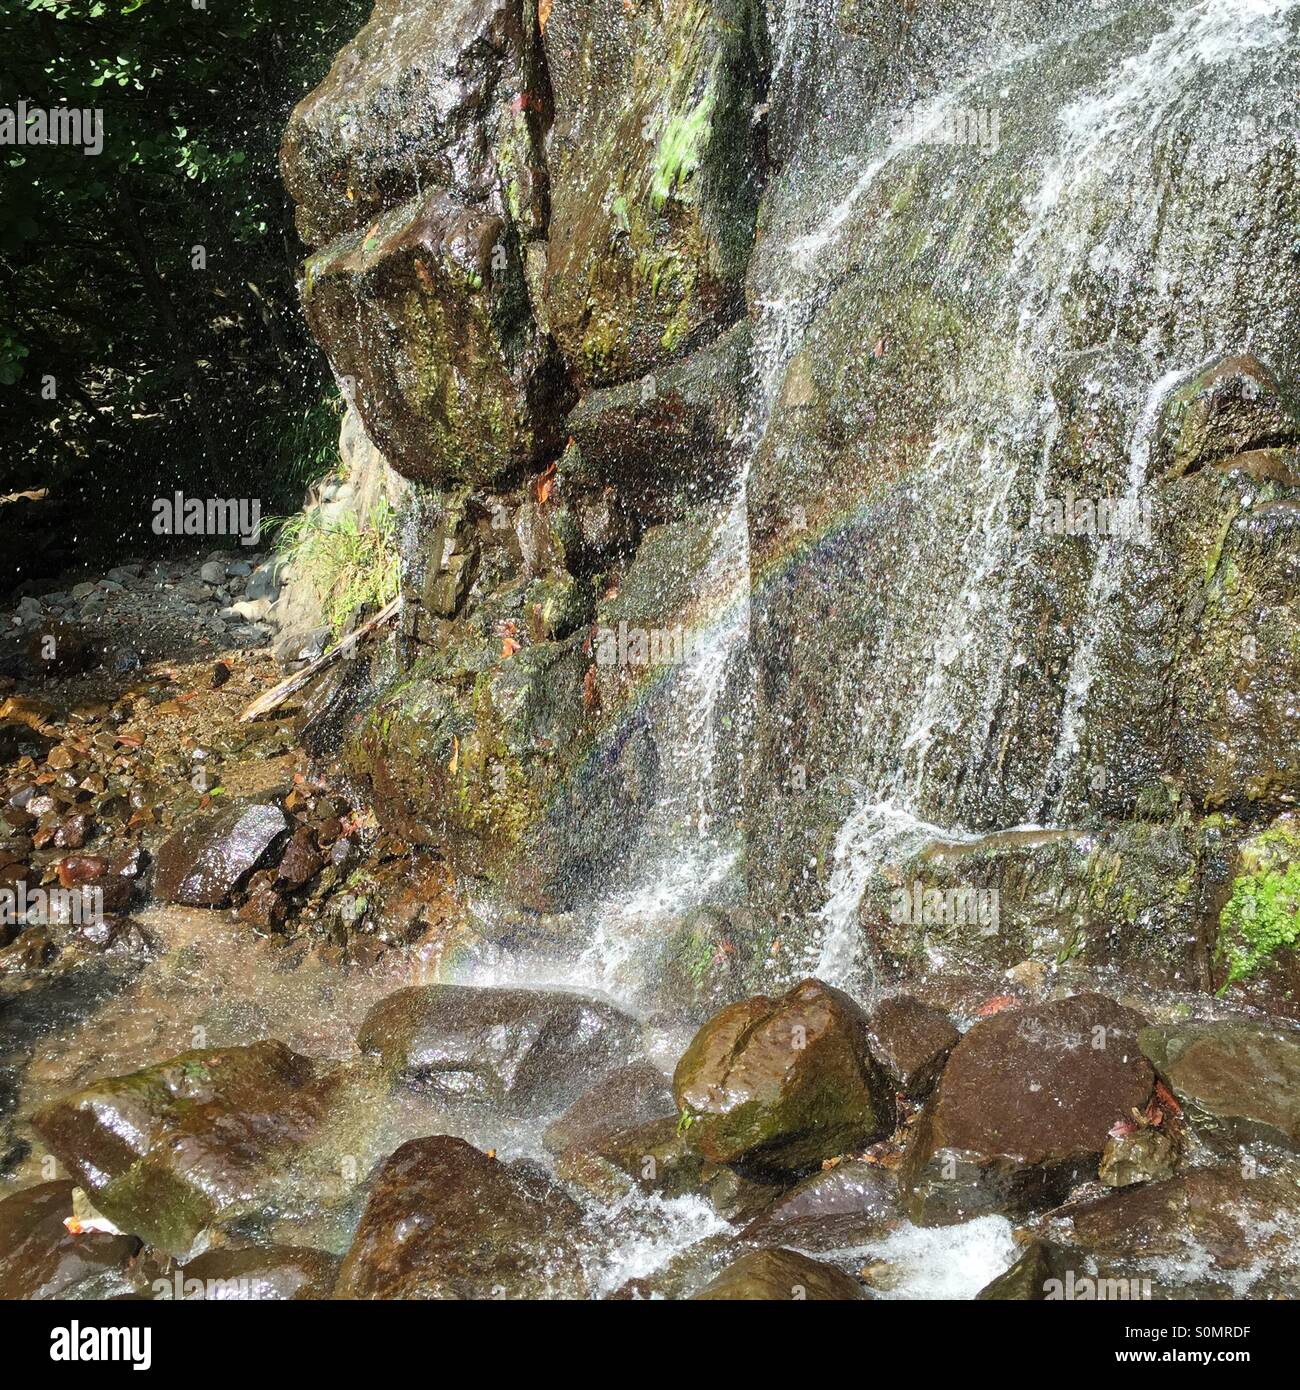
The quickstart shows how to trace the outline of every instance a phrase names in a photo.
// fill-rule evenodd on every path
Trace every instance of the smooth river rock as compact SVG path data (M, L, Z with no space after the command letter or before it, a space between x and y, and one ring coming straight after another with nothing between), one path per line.
M1008 1010L975 1024L954 1049L935 1092L920 1116L900 1174L908 1215L917 1225L947 1225L992 1213L1021 1213L1061 1200L1075 1179L1094 1175L1111 1128L1148 1104L1155 1074L1136 1044L1142 1017L1098 994L1083 994L1031 1008Z
M640 1028L637 1022L611 1005L564 992L437 985L404 989L382 1000L369 1011L356 1038L362 1053L379 1058L387 1071L408 1084L415 1084L446 1097L493 1104L516 1113L536 1113L572 1102L591 1082L613 1067L628 1063L639 1049Z
M894 1116L887 1080L874 1062L868 1044L868 1018L848 995L810 978L777 999L757 995L722 1010L702 1027L676 1066L674 1089L688 1143L709 1161L787 1172L808 1169L823 1159L869 1143L892 1129Z
M833 1266L792 1250L778 1248L750 1251L731 1264L693 1297L699 1301L845 1301L864 1300L866 1296L861 1287L849 1276Z
M399 1148L382 1166L352 1245L343 1262L336 1291L338 1297L365 1299L455 1299L583 1297L587 1286L575 1250L582 1227L581 1209L543 1171L531 1164L509 1164L495 1160L458 1137L438 1136L410 1141Z
M288 821L279 807L265 802L230 806L200 818L175 833L159 850L154 893L165 901L193 907L222 907L249 874L269 856L271 850L289 830Z

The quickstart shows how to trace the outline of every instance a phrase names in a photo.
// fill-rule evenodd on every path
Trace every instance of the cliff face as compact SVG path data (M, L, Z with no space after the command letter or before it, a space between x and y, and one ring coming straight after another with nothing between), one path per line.
M635 882L673 883L671 908L744 905L748 945L831 975L863 964L1009 966L1035 956L1098 965L1132 960L1204 989L1224 977L1219 914L1243 865L1239 845L1285 815L1300 790L1294 699L1298 670L1295 148L1277 93L1294 89L1300 58L1293 4L1005 5L972 17L958 4L630 3L387 0L291 119L281 158L310 254L302 286L308 317L374 442L413 484L406 524L404 671L381 692L347 756L403 836L449 843L464 871L533 910L584 908ZM891 886L996 889L1007 906L992 933L960 922L891 920Z

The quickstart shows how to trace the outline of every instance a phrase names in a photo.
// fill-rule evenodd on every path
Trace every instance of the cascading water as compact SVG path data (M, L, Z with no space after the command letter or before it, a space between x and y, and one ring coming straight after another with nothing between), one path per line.
M1253 119L1247 88L1279 85L1291 0L1205 0L1199 4L1103 12L1078 34L1005 50L957 76L920 106L905 103L873 118L847 192L809 229L803 219L817 196L796 186L778 189L760 276L776 288L814 273L826 287L843 278L862 285L863 314L888 311L887 286L911 293L917 280L893 274L915 251L906 238L928 238L927 278L962 303L964 348L950 370L930 379L938 397L927 453L901 488L912 514L897 545L887 536L878 565L898 568L897 586L860 600L879 603L880 638L864 650L819 655L846 663L878 702L833 748L858 789L831 852L822 906L813 919L818 973L843 984L853 977L862 887L883 864L904 858L928 839L960 839L984 829L1067 823L1078 810L1091 754L1082 735L1111 602L1146 542L1140 534L1090 538L1086 574L1058 617L1053 642L1065 681L1045 676L1025 695L1044 659L1033 650L1041 540L1028 523L1051 497L1090 487L1135 512L1149 482L1154 421L1173 384L1212 357L1250 344L1241 322L1239 281L1207 284L1193 302L1178 292L1205 210L1198 198L1176 193L1185 158L1248 181L1292 133ZM979 152L945 138L955 109L998 110L1001 141ZM1075 395L1128 442L1123 451L1090 455L1065 407ZM924 190L933 222L925 227L919 205L900 213L889 201L900 185ZM816 314L804 339L813 353L823 349ZM1231 255L1250 256L1249 232L1240 229ZM796 454L803 442L785 431L775 445ZM825 186L825 169L810 161L812 187ZM1100 312L1079 314L1083 298Z

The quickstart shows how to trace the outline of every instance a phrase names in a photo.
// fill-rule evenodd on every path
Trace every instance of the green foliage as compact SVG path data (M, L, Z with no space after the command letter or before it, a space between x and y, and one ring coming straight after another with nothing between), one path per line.
M279 551L296 573L308 575L334 636L339 638L348 619L359 607L380 608L398 593L400 573L394 512L385 498L380 500L361 527L352 511L345 511L338 522L330 525L321 520L321 510L315 509L269 523Z
M302 254L278 171L278 141L291 107L322 77L333 55L365 21L366 0L221 0L198 10L187 0L0 0L0 105L103 111L103 150L96 156L72 146L0 145L0 489L47 485L69 500L96 499L86 516L119 542L124 531L149 542L150 499L180 486L195 495L259 496L265 512L294 502L301 474L317 466L328 373L302 322L295 283ZM53 401L41 395L47 376L57 383Z
M1235 880L1230 898L1220 916L1218 951L1220 962L1228 965L1228 973L1219 994L1238 981L1250 976L1281 948L1294 949L1300 939L1300 842L1289 830L1268 830L1251 842L1246 853L1246 871Z

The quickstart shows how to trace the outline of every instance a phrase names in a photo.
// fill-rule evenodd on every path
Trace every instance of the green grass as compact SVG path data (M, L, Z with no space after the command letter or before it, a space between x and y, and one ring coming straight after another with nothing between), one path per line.
M362 526L353 512L347 510L335 524L324 524L319 508L287 518L276 518L271 524L277 550L297 576L305 575L313 585L325 618L337 640L349 618L359 607L380 608L398 593L400 575L395 512L386 499L379 500Z
M1228 974L1218 993L1222 994L1235 982L1247 978L1280 949L1294 949L1300 939L1300 858L1292 859L1288 856L1300 849L1290 832L1272 829L1255 840L1250 868L1235 880L1230 898L1221 913L1218 946L1219 960L1228 964Z

